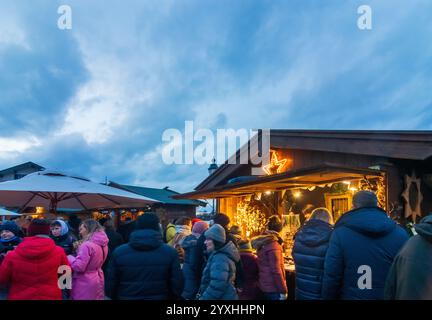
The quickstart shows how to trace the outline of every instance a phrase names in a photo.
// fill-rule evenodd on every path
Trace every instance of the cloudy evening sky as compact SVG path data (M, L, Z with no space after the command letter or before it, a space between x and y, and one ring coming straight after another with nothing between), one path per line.
M162 133L167 128L183 129L185 120L194 120L196 128L385 129L432 129L432 2L428 0L365 0L361 1L263 0L126 0L120 1L76 0L0 0L0 169L31 160L46 167L73 171L99 182L107 178L118 182L156 187L168 186L179 191L191 191L207 174L207 165L165 165L161 159ZM372 30L359 30L357 26L357 7L366 3L372 7ZM63 4L71 5L73 21L72 30L59 30L57 8Z

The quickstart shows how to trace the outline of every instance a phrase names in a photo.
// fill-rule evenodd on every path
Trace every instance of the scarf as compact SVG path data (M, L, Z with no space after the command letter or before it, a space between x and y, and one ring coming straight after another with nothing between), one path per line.
M5 243L11 242L19 240L19 237L18 236L14 236L14 237L7 239L0 239L0 242Z

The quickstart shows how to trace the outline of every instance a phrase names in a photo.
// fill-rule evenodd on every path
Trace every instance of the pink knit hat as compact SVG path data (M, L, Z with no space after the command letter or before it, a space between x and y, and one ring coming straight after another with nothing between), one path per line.
M192 229L192 233L196 234L201 235L209 228L209 224L207 222L203 221L199 221L195 223Z

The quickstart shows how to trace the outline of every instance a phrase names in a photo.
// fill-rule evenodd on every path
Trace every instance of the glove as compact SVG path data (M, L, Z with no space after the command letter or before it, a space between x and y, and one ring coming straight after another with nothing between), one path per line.
M280 294L280 296L279 300L287 300L287 294Z

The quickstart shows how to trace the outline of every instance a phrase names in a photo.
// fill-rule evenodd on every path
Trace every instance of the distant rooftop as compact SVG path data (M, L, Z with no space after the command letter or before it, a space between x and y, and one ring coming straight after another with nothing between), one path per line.
M165 204L184 205L202 206L206 206L206 203L198 200L178 199L174 199L170 197L179 194L179 193L172 190L167 187L162 189L145 187L135 186L126 185L120 184L110 181L108 185L114 187L122 189L128 191L147 197L160 201Z
M0 176L6 175L12 173L23 170L28 169L36 169L36 171L40 171L45 169L45 168L33 162L26 162L12 167L1 170L0 171Z

